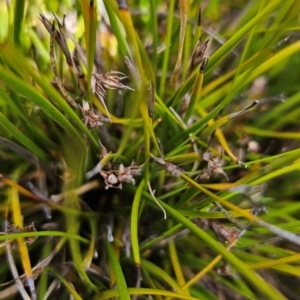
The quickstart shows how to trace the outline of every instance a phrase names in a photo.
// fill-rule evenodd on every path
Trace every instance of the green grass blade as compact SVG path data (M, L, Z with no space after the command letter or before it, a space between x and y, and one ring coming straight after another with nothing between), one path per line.
M44 160L48 159L48 155L38 146L33 142L16 127L0 112L0 125L6 130L25 147L33 153L38 157Z
M224 44L210 57L207 67L207 72L208 72L227 55L228 55L235 46L247 35L256 24L260 22L265 18L275 9L282 3L280 0L275 0L270 3L258 14L250 21L246 24L239 30ZM167 103L172 103L177 101L175 100L181 98L191 89L193 82L194 84L195 78L197 73L195 72L181 87L168 101Z
M164 53L162 67L162 72L160 82L159 91L159 95L162 99L164 93L166 80L167 80L167 69L168 67L170 50L172 37L173 23L174 16L175 0L171 0L169 4L168 18L167 22L167 33L165 45L166 48Z
M21 39L23 31L22 29L25 10L25 1L23 0L17 0L19 1L15 2L14 11L14 43L18 46L20 47L21 45Z
M134 198L132 206L131 217L131 227L130 225L131 231L131 242L134 261L137 267L139 268L141 263L139 246L138 235L138 226L139 214L139 210L142 194L144 187L145 183L143 179L137 189Z
M192 297L187 295L180 294L175 292L157 289L143 288L129 288L128 290L130 294L130 295L134 296L135 295L139 296L140 295L154 295L163 296L167 297L184 299L191 300L199 300L199 298ZM119 292L114 290L109 290L111 291L106 291L100 294L95 296L93 299L95 300L99 300L110 299L114 297L120 296Z
M111 244L107 242L106 243L106 248L110 262L111 262L116 278L117 282L117 289L121 300L129 300L131 299L124 276L123 272L117 257Z
M182 215L172 208L163 202L159 202L168 213L172 217L182 224L202 240L212 249L223 256L228 262L250 282L263 294L270 299L286 299L283 296L266 282L260 279L261 277L229 251L223 246L204 231L197 226L191 221L187 219Z

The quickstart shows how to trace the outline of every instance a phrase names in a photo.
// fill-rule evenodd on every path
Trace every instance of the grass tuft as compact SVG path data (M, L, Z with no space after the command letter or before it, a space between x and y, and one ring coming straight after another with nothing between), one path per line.
M0 299L141 299L299 299L300 289L296 283L299 277L300 182L299 87L299 0L250 1L137 1L55 1L7 1L0 4L0 212L1 219L0 240Z

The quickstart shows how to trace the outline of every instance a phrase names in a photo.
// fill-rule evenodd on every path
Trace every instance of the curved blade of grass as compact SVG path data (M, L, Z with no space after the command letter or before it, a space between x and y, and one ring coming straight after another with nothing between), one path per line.
M186 188L186 190L182 195L178 201L175 206L177 207L181 207L186 204L200 193L199 189L198 189L193 186L189 186L191 187ZM222 191L223 190L229 190L239 185L238 183L221 183L219 184L202 184L202 186L210 190ZM201 200L201 205L205 206L205 202L202 202ZM159 198L161 199L161 200L166 198L163 196Z
M235 187L236 186L238 185L235 183L223 183L215 184L211 183L213 184L202 184L202 186L208 189L219 191L226 190L228 190Z
M146 181L142 180L137 189L134 198L132 206L131 215L131 225L130 223L131 241L132 249L134 261L138 269L139 268L140 268L141 261L140 256L139 244L138 237L138 230L139 210L142 193L144 188L145 182Z
M257 23L252 29L251 31L250 29L249 35L247 38L247 40L238 64L237 69L236 67L236 72L232 81L231 86L229 92L230 95L231 91L231 90L234 86L239 74L240 74L242 67L242 65L244 61L247 56L248 52L250 51L251 45L253 41L255 29L257 28L259 24ZM257 14L259 14L262 10L265 5L266 5L266 1L261 1L261 2L258 8Z
M69 239L70 250L72 255L73 262L75 266L78 273L82 279L89 287L90 288L94 290L97 290L97 288L91 281L87 275L85 270L84 269L85 263L86 263L90 262L88 260L84 261L82 257L81 246L80 248L79 240L71 239ZM69 215L67 215L67 234L70 235L76 235L79 231L80 222L78 221L78 217ZM72 201L76 202L76 201L72 196L69 200L70 201L74 200Z
M254 79L255 78L256 78L270 69L274 68L276 66L295 53L300 51L300 42L298 41L297 41L278 52L268 59L259 65L253 70L247 71L242 74L237 78L235 86L233 88L233 94L238 93L239 90Z
M29 120L27 116L25 114L20 107L18 107L16 103L10 97L0 85L0 98L9 105L12 110L12 111L16 112L23 121L28 122L29 122Z
M238 159L232 152L231 149L230 149L225 137L221 130L221 129L218 128L216 131L216 136L218 139L221 145L227 154L231 159L233 162L244 168L247 168L247 164L246 164Z
M270 173L260 177L252 182L253 185L260 184L271 180L272 179L283 175L286 174L300 170L300 160L296 160L292 165L283 167L275 171L271 172Z
M143 275L143 281L147 286L147 288L156 289L154 290L159 289L159 287L156 281L152 279L152 278L149 273L145 270L144 269L142 273ZM158 294L155 298L155 300L163 300L163 297L159 295Z
M141 77L143 78L143 70L141 58L137 40L136 38L136 34L129 11L127 6L126 1L119 1L117 0L119 8L119 12L120 18L124 26L127 36L133 57L133 60L139 71Z
M156 136L153 129L151 118L149 117L149 113L147 104L145 101L141 101L139 107L143 119L144 129L145 151L145 156L146 160L149 156L150 154L150 136L152 141L152 142L154 145L156 150L160 153L160 148L158 144Z
M168 160L170 156L172 158L173 156L176 160L177 155L178 156L179 160L181 156L186 155L181 153L185 153L189 155L193 156L193 154L186 153L190 150L191 146L190 144L187 144L187 141L189 142L191 141L190 139L188 140L184 142L180 145L179 145L174 149L170 151L170 152L165 155L165 159ZM195 151L190 153L196 153L197 156L197 152ZM194 161L197 160L197 157L196 156ZM200 158L200 157L198 158L199 160ZM180 162L183 163L183 162L184 161Z
M287 273L285 274L295 276L299 277L300 271L300 269L292 266L290 265L277 265L275 266L269 267L275 270L280 271L282 273Z
M152 66L155 74L156 74L157 64L157 55L158 37L157 18L157 5L155 0L150 0L150 12L151 16L149 20L149 24L151 29L153 39L152 50ZM154 87L156 83L156 76L154 76Z
M193 41L193 38L197 36L197 41L199 38L198 31L198 27L201 31L201 25L199 28L197 25L196 29L193 23L188 22L187 24L185 38L183 51L182 62L182 68L181 75L182 81L186 79L188 76L190 60L191 55L191 51L196 43L194 45ZM191 17L188 13L188 18L192 19L192 15ZM193 35L194 32L194 37Z
M65 112L81 131L87 135L97 150L100 150L99 144L81 120L68 104L46 79L45 79L41 73L38 74L35 69L31 66L26 57L16 49L7 45L0 46L0 53L5 62L14 70L16 64L21 72L22 71L24 78L32 77L42 89L44 93L48 95L51 99L55 101L58 107L65 111ZM66 118L58 110L53 104L34 88L28 84L25 79L22 79L18 77L8 69L0 66L0 79L14 90L20 93L37 105L66 130L73 138L79 142L83 142L82 138Z
M176 299L198 300L200 299L188 295L178 294L179 293L163 290L158 289L142 288L128 288L129 294L132 295L155 295L169 297ZM100 294L97 295L92 299L97 300L111 299L111 298L120 296L119 292L115 290L111 290L109 291L105 291Z
M223 212L208 212L195 210L187 209L178 209L176 210L184 216L192 217L196 217L206 219L225 219L227 218L224 214ZM233 217L238 217L242 216L240 214L235 212L236 211L229 211L229 214ZM249 209L245 209L244 211L250 213L250 211Z
M218 277L218 278L223 285L231 289L237 293L238 294L242 296L242 298L252 300L257 300L257 297L252 289L244 282L242 278L238 278L234 277L232 281L230 281L226 280L223 276Z
M207 83L207 85L203 86L202 91L203 98L201 102L201 106L206 107L209 105L217 103L215 101L211 101L207 100L207 95L211 96L211 98L217 101L218 100L225 94L229 91L230 87L230 80L235 74L237 70L236 68ZM245 62L242 65L242 70L246 70L258 54L255 54ZM229 82L229 83L226 84L226 82Z
M200 154L195 152L189 152L191 153L187 153L169 157L165 158L166 161L171 162L174 164L179 165L187 164L195 161L201 159Z
M183 206L186 202L187 203L197 195L200 193L199 189L196 188L192 186L189 186L184 192L178 201L175 205L175 207L179 208Z
M213 80L206 85L202 87L202 95L203 95L201 103L201 107L205 108L214 104L224 97L224 94L227 94L229 92L231 85L230 79L236 74L237 69L236 68L230 71L229 71L223 75ZM253 54L249 59L242 63L241 67L241 71L244 71L250 68L254 65L258 65L256 62L259 56L265 57L266 60L271 54L271 52L264 49L261 52Z
M34 237L45 236L45 237L52 236L63 237L69 239L76 239L79 241L87 244L89 241L86 239L76 234L69 234L65 232L57 231L37 231L35 232L26 232L12 233L8 234L0 235L0 241L10 240L18 238Z
M150 59L149 58L148 54L145 50L145 48L137 33L138 32L135 32L137 44L138 44L138 47L143 65L143 69L145 73L145 76L149 81L154 82L155 77L156 77L154 73L152 63Z
M95 243L97 236L97 225L95 219L96 218L88 218L88 219L90 226L91 231L90 238L89 247L87 252L83 260L82 264L84 268L89 268L91 265L95 251Z
M203 278L203 276L213 269L212 268L224 257L220 254L219 254L207 265L199 272L193 277L182 287L187 288L189 287ZM237 244L239 237L245 233L246 229L244 229L239 233L238 237L237 237L232 241L230 243L226 248L228 251Z
M2 2L1 1L0 6L0 43L2 43L6 41L8 35L9 23L9 12L8 8L9 4Z
M263 43L261 45L261 49L266 48L270 45L274 45L277 38L279 36L282 34L284 26L283 24L290 22L293 18L297 18L297 12L300 8L298 1L290 0L285 2L283 7L278 11L274 17L274 22L269 26L268 31L269 34L265 35Z
M147 81L144 74L143 64L142 63L140 50L144 48L139 47L138 37L133 26L132 19L125 1L119 1L119 13L127 35L130 47L132 52L133 58L134 63L137 67L138 72L141 79L141 84L138 84L137 89L137 93L144 96L139 97L139 109L143 119L144 123L145 154L145 159L149 158L150 148L150 137L151 137L153 144L159 152L159 147L157 143L156 137L153 130L148 112L147 99L145 89L147 85Z
M23 32L22 28L24 16L25 6L25 1L23 0L21 0L17 2L19 3L15 3L14 8L14 40L15 44L21 47L21 37Z
M74 288L74 286L69 283L66 279L57 272L53 270L51 270L51 274L52 272L58 279L67 289L69 292L71 296L72 294L73 299L78 300L84 300L81 297Z
M91 80L95 55L96 41L96 35L97 23L96 8L95 6L97 2L95 1L82 0L82 4L83 14L85 26L85 35L87 58L87 80L88 94L90 98L91 88Z
M197 45L196 44L200 37L202 33L202 12L201 5L199 5L199 8L198 13L196 26L194 35L193 40L193 45Z
M232 152L222 132L219 128L221 126L230 120L244 114L245 113L249 110L255 106L259 103L256 99L253 103L242 110L234 113L232 113L214 122L212 118L209 122L210 126L205 129L201 135L205 137L211 134L215 133L215 134L221 145L225 151L232 160L235 163L243 167L247 167L247 165L240 161L238 159ZM201 114L205 116L207 114L204 109L199 108Z
M199 71L197 74L193 87L190 100L186 113L184 117L184 120L187 124L187 122L191 116L194 111L197 101L200 95L203 82L204 75L204 71L208 60L209 59L205 58L204 59L200 66L199 67Z
M171 85L175 87L177 83L178 77L180 70L182 57L183 47L186 29L187 24L188 14L189 0L181 0L179 1L180 15L180 34L179 41L177 58L175 66L173 73L171 77Z
M51 135L49 134L50 135L45 134L45 130L42 126L40 127L36 126L37 122L42 121L43 123L44 116L41 116L41 118L32 118L31 122L27 123L22 122L22 128L25 135L29 138L34 141L38 141L40 146L42 144L44 149L47 149L48 154L52 152L50 151L56 151L59 146L56 141L55 143L52 139ZM53 123L50 125L54 126L57 124ZM48 128L49 130L50 132L50 128ZM55 127L54 132L56 128Z
M240 260L217 241L211 237L211 236L201 229L191 221L187 219L182 215L172 208L165 203L161 202L161 204L172 217L182 224L202 240L205 241L210 248L224 256L224 257L231 265L235 267L237 271L241 273L246 279L254 285L256 289L270 299L285 299L277 290L272 287L266 282L256 273L247 265Z
M179 139L189 134L189 133L193 133L195 135L199 133L203 128L204 125L208 123L211 119L215 117L219 111L224 107L222 106L224 105L220 104L217 106L204 117L201 119L197 121L192 125L186 129L185 130L181 130L180 133L173 135L175 136L171 139L169 141L170 144L175 142Z
M240 116L244 114L253 108L259 103L258 101L254 101L252 104L241 110L237 112L232 113L221 118L216 121L211 125L203 131L202 135L206 136L212 134L216 129L221 127L223 125L230 120Z
M238 92L241 88L257 77L276 65L281 62L288 57L292 55L296 52L300 51L300 42L296 42L291 45L285 48L266 61L250 73L245 71L242 75L240 75L236 82L234 89L232 92L233 94ZM195 123L187 129L185 130L185 134L189 133L194 132L195 134L201 130L203 125L209 120L216 115L231 98L230 94L228 94L223 101L208 114L203 118ZM179 138L183 136L183 132L179 133L181 134L175 135L173 139ZM212 55L209 62L211 62Z
M32 300L36 300L37 298L33 276L31 264L29 255L27 245L24 238L18 236L17 240L18 242L20 255L27 283L29 287ZM10 191L11 213L13 217L14 225L18 226L22 228L24 227L23 224L23 220L19 198L19 195L17 189L13 188L12 187ZM18 172L14 175L18 175L19 171Z
M48 275L46 272L42 272L39 279L38 292L38 299L42 299L44 295L46 295L48 288ZM46 243L46 244L43 248L42 253L43 257L47 257L46 258L49 256L51 257L53 252L52 251L52 246L50 243ZM46 264L49 265L49 263Z
M154 132L153 131L148 113L147 101L145 89L147 80L145 78L141 57L140 50L144 49L139 45L137 34L134 29L129 11L125 2L120 1L118 14L124 26L128 39L130 48L132 52L134 65L137 65L137 70L134 71L137 75L133 73L133 70L130 70L134 78L137 76L141 79L136 82L137 86L136 93L141 95L141 97L137 97L139 104L138 106L144 122L145 148L145 154L146 160L149 156L150 150L150 136L152 139L152 141L157 149L159 149ZM127 141L127 138L122 140L124 146L124 141ZM118 153L121 153L121 150L119 149ZM128 137L128 133L124 135ZM146 62L149 61L147 57Z
M249 33L256 24L260 22L265 18L283 2L279 0L276 0L271 2L259 13L250 21L248 22L239 30L224 44L210 57L207 68L207 73L220 61L231 52L234 47ZM172 103L181 98L191 89L193 83L194 83L197 72L194 72L186 82L182 84L181 88L167 101L168 104Z
M16 77L16 75L12 73L8 70L0 66L0 79L11 88L18 92L22 93L25 96L37 105L47 114L52 118L65 129L67 133L79 142L82 142L82 138L70 123L55 106L54 106L45 98L32 87L27 83L21 79Z
M172 120L175 124L176 122L179 126L183 127L181 123L176 117L172 111L168 108L160 97L156 94L155 93L155 98L158 104L157 110L160 114L161 116L163 113L167 114L171 121Z
M262 62L253 70L249 70L240 75L236 81L235 85L232 89L232 95L239 93L243 88L253 80L262 74L263 74L269 70L271 70L281 63L290 56L297 52L299 52L300 48L300 43L298 42L297 42L285 48L266 60L266 61ZM227 97L223 100L225 104L228 103L230 96L229 98L227 94Z
M122 30L123 28L119 19L120 15L115 13L118 12L118 8L114 1L113 2L105 0L104 3L106 11L108 15L111 27L117 39L119 48L121 53L124 57L128 55L133 56L130 54L130 50L125 37ZM115 9L112 9L111 5L115 7Z
M174 241L171 241L169 244L169 251L171 263L173 267L176 278L179 285L180 286L184 288L182 289L185 295L190 295L188 288L185 287L186 281L185 283L185 278L184 278L182 269L178 256L177 250Z
M260 268L267 268L279 265L281 265L293 262L299 262L300 258L300 254L296 254L277 259L267 260L264 257L264 261L256 263L250 264L250 268L251 267L255 269ZM300 274L299 275L300 277Z
M289 241L298 245L300 245L300 238L296 235L288 231L283 230L280 228L271 224L269 224L266 222L257 217L247 213L235 205L229 202L214 194L193 180L188 177L183 173L181 173L181 177L187 182L191 183L192 185L200 190L204 193L211 198L216 200L220 203L225 207L237 212L238 213L245 218L258 224L261 226L266 228L275 234Z
M66 191L66 195L63 199L66 207L72 210L77 210L79 214L66 214L65 217L67 232L71 234L78 234L82 223L81 215L83 215L80 205L79 201L74 191L81 185L83 179L85 167L87 152L87 147L76 144L69 136L65 136L63 143L63 153L65 162L69 173L70 179L65 181L64 190ZM79 275L84 282L93 290L97 290L97 287L92 283L83 267L84 262L82 256L81 246L78 240L70 239L69 242L70 251L71 253L73 262Z
M9 133L23 145L38 157L44 160L47 160L48 156L44 151L25 135L17 128L0 112L0 123L1 127L5 128Z
M265 114L264 113L264 118L261 118L257 120L256 125L258 127L263 128L265 124L267 124L272 128L279 126L276 124L280 124L280 120L277 115L281 115L281 116L285 115L294 108L298 107L298 105L300 98L300 92L297 92L292 95L284 102L270 110Z
M142 269L144 269L144 268L150 273L157 278L161 280L169 285L181 295L184 295L184 293L180 286L177 283L166 271L160 268L156 265L149 261L144 259L142 259Z
M154 245L158 243L162 240L171 236L172 236L183 228L182 224L178 224L163 233L163 235L156 237L150 240L144 244L140 246L140 251L145 251L149 248L150 248ZM145 191L143 194L144 196L147 195Z
M37 50L39 54L42 58L44 63L46 64L50 63L50 60L49 53L45 46L40 39L38 35L33 29L29 28L27 28L27 33L30 38L32 42L32 43Z
M268 137L283 139L293 139L297 140L300 139L300 133L296 132L281 132L266 130L249 126L244 126L243 128L245 131L246 132L252 135Z
M122 269L116 255L112 246L110 243L106 242L106 248L110 262L111 262L116 278L117 284L117 290L121 300L129 300L131 299L124 276Z
M269 174L272 174L272 172L270 173L269 170L278 170L285 166L295 162L299 157L300 152L299 149L295 149L297 150L288 151L285 156L283 153L271 157L256 161L256 162L260 162L260 161L269 163L269 164L266 168L268 169L261 169L247 175L237 181L236 184L239 185L247 183L251 183L251 185L261 178L265 173ZM292 168L293 170L297 167L293 166Z
M169 4L168 18L167 21L167 34L165 44L166 49L165 50L163 58L162 67L161 77L160 81L159 92L160 97L162 98L164 93L166 80L167 75L167 71L169 60L170 50L172 37L173 23L174 18L175 0L171 0Z
M11 141L4 138L0 137L0 143L6 146L17 153L23 157L28 161L37 167L38 167L38 160L36 156L32 154L32 153L23 147ZM0 179L2 179L2 177L0 174Z

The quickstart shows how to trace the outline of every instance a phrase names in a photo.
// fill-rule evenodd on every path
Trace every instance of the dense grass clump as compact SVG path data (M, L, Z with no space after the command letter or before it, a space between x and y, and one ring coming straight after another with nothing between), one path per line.
M299 0L280 1L117 1L20 1L0 3L0 202L2 226L0 238L0 299L174 299L299 299L299 228L300 163L299 156L300 79Z

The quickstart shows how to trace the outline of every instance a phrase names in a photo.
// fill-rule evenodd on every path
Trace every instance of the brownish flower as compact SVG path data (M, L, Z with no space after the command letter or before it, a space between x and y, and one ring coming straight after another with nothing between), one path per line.
M190 71L191 71L200 64L201 64L204 58L204 55L208 45L209 40L207 39L203 44L202 41L202 36L204 35L201 35L196 45L192 54L192 56L190 64Z
M229 180L229 179L227 175L222 168L223 164L223 158L222 160L223 154L223 148L221 148L219 157L213 158L211 154L212 153L206 152L203 155L203 160L207 161L208 162L207 167L205 167L199 175L197 179L198 180L208 180L214 173L218 173L223 175L226 179L228 182Z
M215 223L216 222L211 222L210 225L211 228L214 232L220 241L227 242L231 243L237 239L241 231L238 228L234 227L228 227L224 225Z
M83 104L82 105L81 110L83 114L84 120L84 124L90 128L93 128L101 126L102 124L101 120L104 118L101 115L95 114L93 110L91 109L90 108L89 104L87 101L83 100Z
M133 89L121 83L120 81L128 77L124 74L120 72L116 71L111 71L113 72L101 74L95 73L92 74L91 85L92 93L97 97L104 107L106 111L109 118L110 118L110 116L107 107L105 103L106 91L106 89L115 89L120 88L122 89L133 90Z
M122 189L122 184L123 182L128 183L135 185L135 181L134 177L141 175L142 170L142 166L135 166L133 162L132 163L129 167L126 167L122 164L119 165L119 169L117 170L103 171L101 169L100 173L101 175L104 179L106 187L105 188L107 189L111 187L111 188L115 188Z

